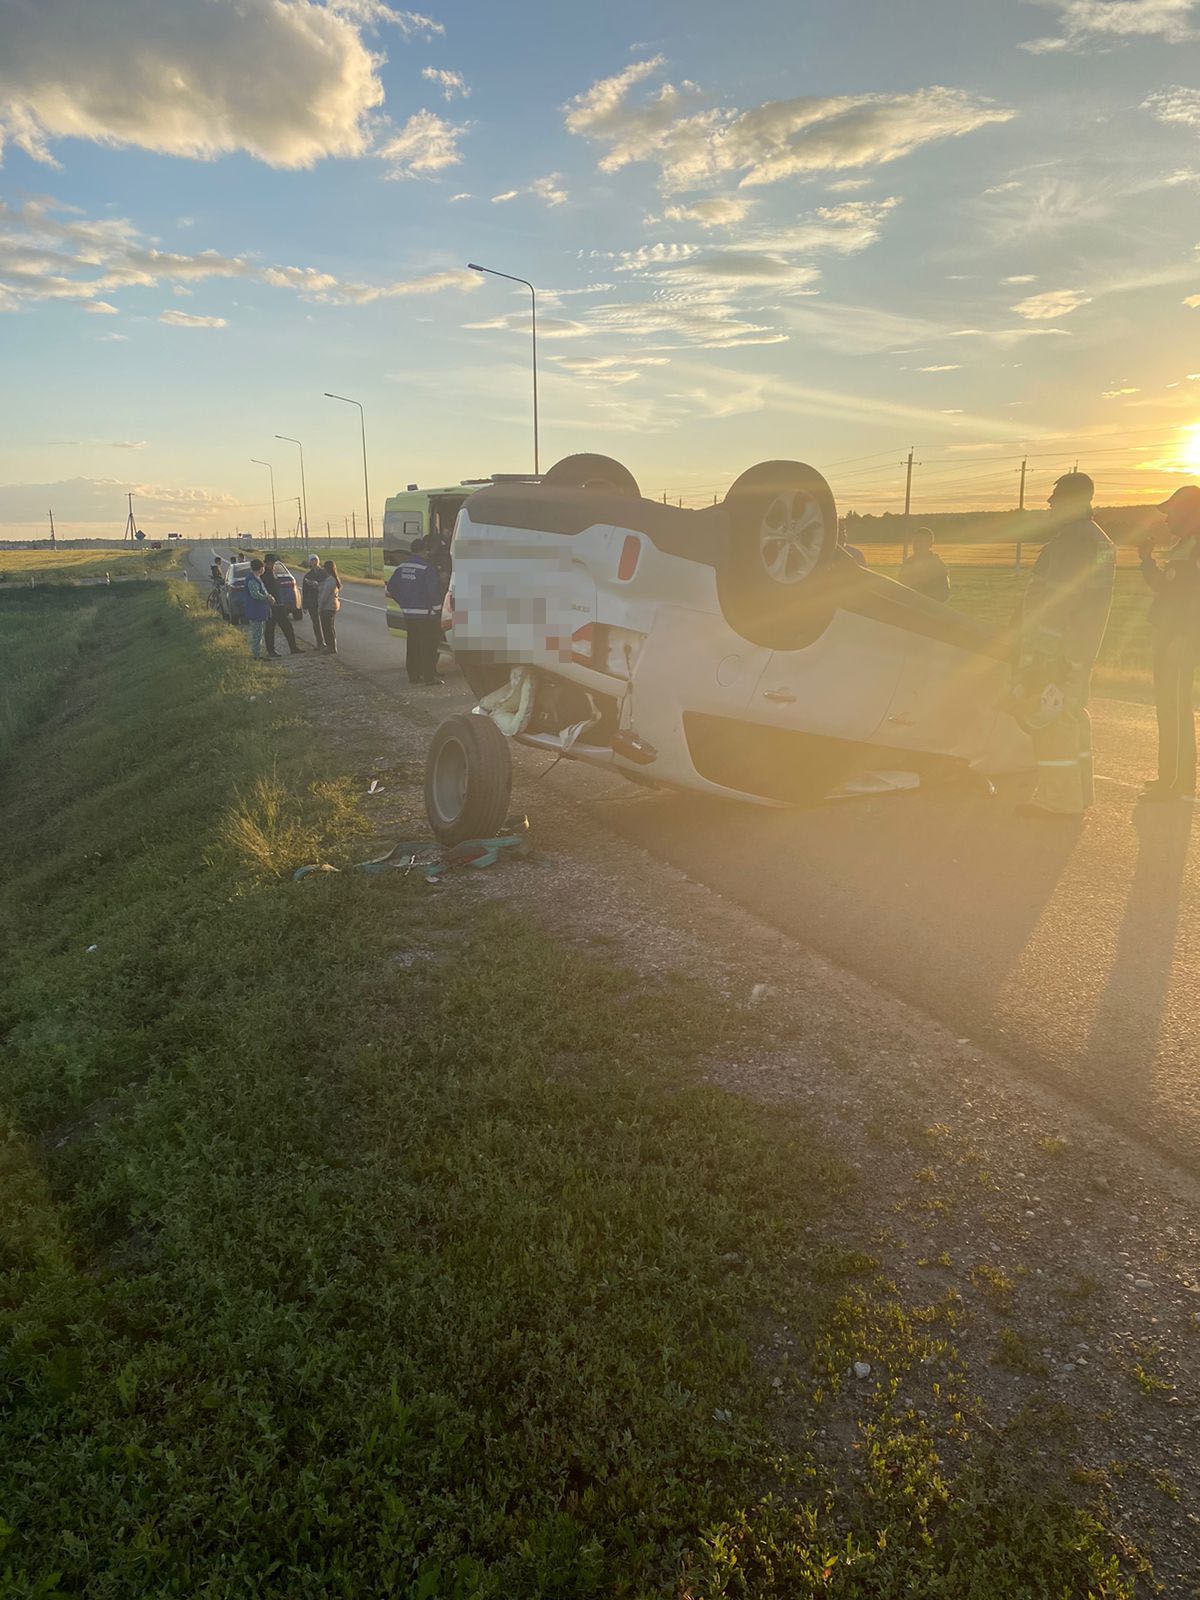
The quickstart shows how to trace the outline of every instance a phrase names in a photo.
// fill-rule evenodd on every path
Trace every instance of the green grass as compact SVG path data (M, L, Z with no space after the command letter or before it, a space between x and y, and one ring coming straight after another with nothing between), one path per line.
M1133 1593L1100 1504L1071 1503L1030 1475L1028 1442L981 1428L953 1349L957 1302L909 1307L875 1275L871 1253L825 1228L852 1180L787 1107L761 1108L717 1091L700 1070L709 1051L736 1052L750 1023L680 981L650 984L578 952L458 887L348 874L290 880L297 863L365 854L351 788L321 755L290 691L177 586L154 585L0 601L7 640L32 655L52 614L60 629L52 695L16 721L0 791L8 863L0 893L0 1518L0 1593L4 1600L373 1596L458 1600L842 1596L976 1600ZM928 1423L896 1398L936 1379L953 1402ZM858 1358L873 1365L867 1384L847 1375Z
M109 572L113 578L160 576L178 572L186 545L173 542L157 552L143 547L104 550L88 549L16 549L0 550L0 594L10 585L28 586L31 579L40 582L102 577Z

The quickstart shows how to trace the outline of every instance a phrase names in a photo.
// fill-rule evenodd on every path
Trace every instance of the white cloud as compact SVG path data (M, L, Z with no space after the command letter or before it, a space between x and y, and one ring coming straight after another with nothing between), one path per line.
M791 176L885 164L929 143L1009 120L1015 113L953 89L936 86L907 94L801 98L765 102L742 112L702 107L702 96L695 84L662 84L651 98L634 103L630 91L659 72L665 60L654 56L592 86L565 106L567 129L604 147L599 167L608 173L642 160L657 163L665 192L691 189L737 173L741 187L773 183Z
M1092 297L1083 291L1066 289L1054 291L1048 291L1028 297L1011 308L1019 315L1031 321L1053 320L1069 314L1089 303Z
M422 78L436 84L441 88L445 100L449 102L457 98L467 98L471 91L458 71L425 67L422 71Z
M1183 304L1190 308L1200 308L1200 294L1195 294L1184 299Z
M478 276L461 267L375 285L341 278L317 268L288 265L262 266L243 257L230 257L208 249L191 255L160 250L123 218L88 219L45 198L36 198L14 207L0 199L0 313L48 301L75 303L100 314L112 314L117 308L101 296L131 289L168 287L177 292L183 286L209 280L248 280L297 293L304 299L335 305L367 304L378 300L450 290L473 291L478 287Z
M857 191L870 187L873 179L865 178L845 178L828 184L829 193L848 193Z
M610 302L586 308L577 319L539 317L538 334L552 340L588 337L615 338L622 349L637 349L640 354L669 351L687 347L722 349L786 342L787 334L759 320L737 307L734 286L724 283L697 284L690 294L621 302ZM472 329L507 330L528 337L528 312L518 311L465 325ZM628 358L622 357L621 366L629 366Z
M639 369L667 366L671 363L667 356L640 356L630 357L589 355L585 356L556 356L552 358L561 368L588 382L619 386L639 381L643 374Z
M395 25L406 38L418 36L428 37L443 35L445 30L442 24L421 13L396 9L382 0L329 0L329 9L342 14L362 26Z
M1200 90L1176 86L1152 93L1142 103L1142 109L1148 111L1160 122L1167 125L1178 125L1194 130L1200 130Z
M457 203L472 199L472 196L470 192L459 192L449 197L448 203Z
M664 212L664 221L695 221L705 228L726 227L742 221L753 203L749 198L729 196L723 196L698 200L686 205L670 206Z
M112 441L112 448L131 450L140 450L146 448L148 441L144 440L136 441Z
M1106 47L1126 39L1156 37L1175 43L1182 42L1193 35L1196 18L1196 0L1035 0L1040 4L1058 12L1062 35L1039 38L1023 42L1019 47L1035 56L1065 50L1078 51Z
M980 338L1003 349L1028 339L1042 337L1069 337L1069 331L1055 327L1026 325L1017 327L985 329L970 327L952 330L947 336L954 338Z
M387 22L409 33L438 28L429 19L370 0L335 0L329 5L260 0L40 0L34 5L2 0L9 18L0 55L0 151L7 137L35 159L53 163L52 144L73 138L205 160L240 151L278 168L306 168L325 157L362 155L372 142L372 115L384 100L379 57L363 38L362 28Z
M1139 387L1121 387L1106 391L1103 391L1101 397L1106 400L1118 398L1125 396L1137 394L1141 392Z
M1005 285L1017 286L1027 284L1036 281L1035 274L1018 274L1007 276L1002 280Z
M86 303L84 307L85 311L92 314L111 315L118 315L118 308L103 300L93 300Z
M173 326L191 328L223 328L227 326L226 319L220 317L197 315L174 310L168 310L160 313L158 321Z
M662 356L567 356L556 355L552 359L567 370L587 374L623 367L665 366L670 364L668 357Z
M533 180L530 186L530 192L549 206L557 206L566 202L568 198L567 192L562 187L563 177L561 173L555 172Z
M952 371L961 370L961 363L943 363L941 364L932 364L920 367L916 369L919 373L938 373Z
M115 332L107 332L97 336L97 342L128 342L128 336L124 334Z
M411 116L403 126L380 146L376 153L389 165L388 178L400 180L417 177L427 177L461 163L462 157L457 142L467 130L466 125L450 123L434 112L424 109Z
M171 487L121 479L76 477L49 483L0 485L0 524L44 523L46 505L54 505L56 521L110 524L118 531L126 516L126 494L134 494L135 515L149 533L152 520L167 523L201 521L233 509L237 503L231 496L196 487Z
M524 196L531 196L542 201L547 206L554 207L564 204L568 199L568 194L562 186L563 178L561 173L555 172L533 180L525 187L510 189L492 196L490 201L494 204L508 203Z

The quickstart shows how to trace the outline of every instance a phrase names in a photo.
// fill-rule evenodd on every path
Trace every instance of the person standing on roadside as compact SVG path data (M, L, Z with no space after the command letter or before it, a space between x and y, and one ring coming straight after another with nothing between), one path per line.
M898 574L899 581L917 593L935 601L948 602L950 597L950 586L948 570L941 557L933 551L934 535L932 528L920 527L912 534L912 555L903 561Z
M1153 645L1153 677L1158 728L1158 776L1144 787L1140 801L1164 801L1176 798L1196 798L1196 743L1193 693L1195 672L1200 656L1200 486L1184 485L1158 506L1174 542L1158 563L1154 557L1153 535L1138 543L1142 574L1153 593L1150 615Z
M251 561L245 584L245 611L248 627L248 639L252 657L259 659L263 652L264 628L271 614L272 600L263 579L263 561L256 557Z
M1018 679L1046 706L1049 692L1054 702L1049 715L1031 726L1038 778L1031 801L1016 807L1018 814L1046 820L1077 819L1094 800L1091 728L1087 705L1091 671L1106 629L1114 580L1115 548L1092 517L1093 483L1088 475L1075 471L1058 478L1049 497L1051 532L1034 565L1022 607Z
M309 555L301 584L302 608L309 618L313 631L317 649L323 648L322 629L319 612L319 595L324 575L318 555Z
M274 569L279 557L274 553L267 553L263 559L262 580L271 598L271 612L265 625L266 654L272 658L278 654L275 648L275 633L277 626L282 630L291 654L299 653L292 622L290 604L285 604L281 596L279 581Z
M337 654L336 629L336 615L340 607L340 595L341 581L333 560L328 558L320 570L321 576L319 590L317 624L324 652L330 654Z
M415 685L439 685L441 681L436 675L438 650L441 636L441 609L445 590L436 566L430 557L429 540L421 539L414 544L410 553L393 571L386 586L387 594L397 605L404 619L407 638L406 666L409 683Z

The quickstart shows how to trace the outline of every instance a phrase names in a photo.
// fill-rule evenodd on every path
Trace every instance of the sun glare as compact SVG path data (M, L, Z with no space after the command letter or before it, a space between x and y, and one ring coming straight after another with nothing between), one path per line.
M1190 474L1200 476L1200 423L1187 426L1181 430L1179 449L1179 458L1182 468Z

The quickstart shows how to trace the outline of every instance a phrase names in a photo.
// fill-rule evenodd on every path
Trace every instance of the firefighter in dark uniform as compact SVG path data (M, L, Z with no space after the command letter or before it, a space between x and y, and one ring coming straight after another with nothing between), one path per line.
M1147 784L1140 799L1154 801L1196 797L1196 744L1193 693L1195 671L1200 657L1200 485L1181 486L1160 507L1174 542L1164 554L1161 564L1155 560L1153 535L1138 545L1142 572L1153 593L1150 617L1153 641L1153 676L1158 727L1158 777Z
M1038 776L1031 801L1016 808L1023 815L1049 820L1078 818L1093 801L1091 728L1087 705L1091 671L1105 633L1113 588L1115 557L1114 545L1092 519L1093 482L1085 473L1071 472L1058 479L1049 498L1052 531L1034 565L1022 609L1018 678L1036 694L1053 686L1060 700L1057 714L1031 728Z
M386 586L389 597L395 601L404 618L406 635L406 666L409 683L416 685L438 685L442 682L437 676L437 658L441 635L441 612L445 589L437 567L431 557L429 539L421 539L414 544L410 553L393 571Z

